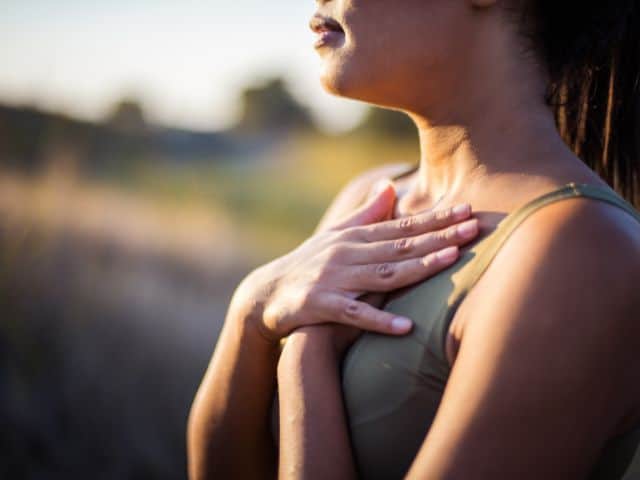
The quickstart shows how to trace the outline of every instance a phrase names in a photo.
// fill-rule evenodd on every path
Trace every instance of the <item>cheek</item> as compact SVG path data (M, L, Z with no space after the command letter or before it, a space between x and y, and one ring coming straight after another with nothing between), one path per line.
M323 55L323 68L320 79L325 89L334 94L381 105L401 107L410 90L425 86L425 82L435 82L439 70L450 60L452 53L451 48L455 42L453 33L456 29L450 28L456 17L451 15L450 0L421 1L417 3L412 0L401 1L396 4L371 0L368 8L364 7L347 12L345 16L346 33L345 42L339 49L328 51Z
M420 82L424 75L437 60L438 52L430 48L425 38L388 30L376 30L368 29L359 32L355 30L352 37L348 35L343 47L326 53L323 58L321 77L321 81L325 89L335 94L373 103L392 101L400 91L405 90Z
M406 53L407 46L401 28L406 25L406 15L403 10L399 10L390 3L379 0L354 0L344 13L343 20L346 32L344 47L335 51L333 56L329 56L326 65L326 78L337 93L369 101L370 91L378 89L380 83L387 83L393 81L394 66Z

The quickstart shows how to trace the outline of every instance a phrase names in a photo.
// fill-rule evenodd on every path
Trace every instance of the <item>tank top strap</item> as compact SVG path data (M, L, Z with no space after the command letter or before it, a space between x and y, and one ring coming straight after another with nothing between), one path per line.
M606 202L622 209L628 213L640 223L640 212L609 187L580 183L571 182L557 189L535 198L506 216L498 226L495 231L479 243L474 250L474 258L463 272L462 278L458 278L456 291L459 301L470 290L487 268L501 247L513 232L525 219L538 210L547 205L561 200L579 197L586 197Z

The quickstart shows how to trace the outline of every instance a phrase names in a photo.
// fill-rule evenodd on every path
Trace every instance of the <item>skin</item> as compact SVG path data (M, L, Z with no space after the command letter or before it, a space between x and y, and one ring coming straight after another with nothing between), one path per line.
M607 440L640 423L640 387L636 381L640 363L636 352L640 344L640 301L634 287L640 279L640 226L625 213L609 205L586 199L573 199L548 206L528 218L509 239L454 316L449 333L449 362L454 366L435 420L408 474L408 478L585 478ZM421 155L419 172L403 182L394 215L404 216L444 195L443 205L463 200L473 204L482 231L488 234L505 215L526 202L568 182L603 184L562 142L543 97L546 75L533 55L523 55L524 41L495 1L402 1L349 0L318 3L320 12L338 19L346 34L340 47L321 47L323 86L333 93L404 111L415 121L421 140ZM353 478L354 466L339 390L339 361L349 343L343 330L330 326L300 328L290 336L280 359L278 373L281 414L281 476L289 478Z
M211 361L193 404L188 427L189 474L191 478L261 478L275 476L278 468L277 453L270 430L270 414L275 391L280 340L301 327L329 323L342 324L343 345L354 340L362 329L397 335L406 334L411 328L410 321L397 325L398 318L359 299L365 292L387 292L420 281L449 266L458 258L458 246L468 242L477 234L477 220L470 218L470 207L425 212L403 220L389 220L396 198L394 187L387 181L356 211L336 219L338 211L329 212L316 234L290 253L252 272L238 287L231 302L224 325ZM405 249L400 239L410 239L414 248ZM444 257L437 255L444 252L451 254ZM463 225L471 228L460 230Z
M353 316L350 307L364 292L391 292L410 274L391 275L394 281L365 286L364 278L353 265L376 265L397 261L398 251L374 252L363 233L380 236L391 218L410 217L440 201L437 209L471 203L481 236L490 233L504 216L526 202L568 182L604 184L563 144L544 100L545 72L533 54L522 54L527 45L498 2L487 0L337 0L317 2L319 12L337 19L345 35L336 45L317 48L323 62L321 82L329 92L406 112L414 120L420 137L421 155L418 172L375 195L367 206L357 209L377 178L391 175L395 167L369 173L353 182L338 196L312 239L290 254L252 273L237 289L220 338L190 415L188 443L191 478L263 478L277 475L284 478L353 478L355 470L341 397L339 371L341 357L363 328L390 334L388 314L367 304L358 303ZM640 422L640 386L636 380L640 360L636 352L640 346L640 301L633 287L640 281L640 225L619 209L587 199L573 199L549 205L529 217L508 240L457 311L450 326L448 356L453 369L433 425L410 470L408 478L583 478L607 439ZM279 450L274 446L268 424L277 380L280 412ZM421 255L428 254L424 235L438 230L425 224L422 232L398 229L394 240L423 238ZM414 261L412 274L428 278L436 268L423 270ZM288 339L280 354L277 341L288 334Z

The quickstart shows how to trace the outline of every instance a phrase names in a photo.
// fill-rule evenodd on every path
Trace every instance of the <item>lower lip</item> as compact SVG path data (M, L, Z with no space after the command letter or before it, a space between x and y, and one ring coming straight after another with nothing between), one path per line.
M326 46L337 46L342 43L344 37L344 33L339 31L324 31L318 34L318 38L314 44L314 48L320 48Z

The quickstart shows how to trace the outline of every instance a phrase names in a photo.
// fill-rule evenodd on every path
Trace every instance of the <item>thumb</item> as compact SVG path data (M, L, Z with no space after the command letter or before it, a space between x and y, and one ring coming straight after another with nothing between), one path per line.
M382 221L388 219L392 214L396 199L396 191L393 183L387 178L376 183L373 188L369 199L357 210L340 223L336 228L341 229L361 225L365 225Z

